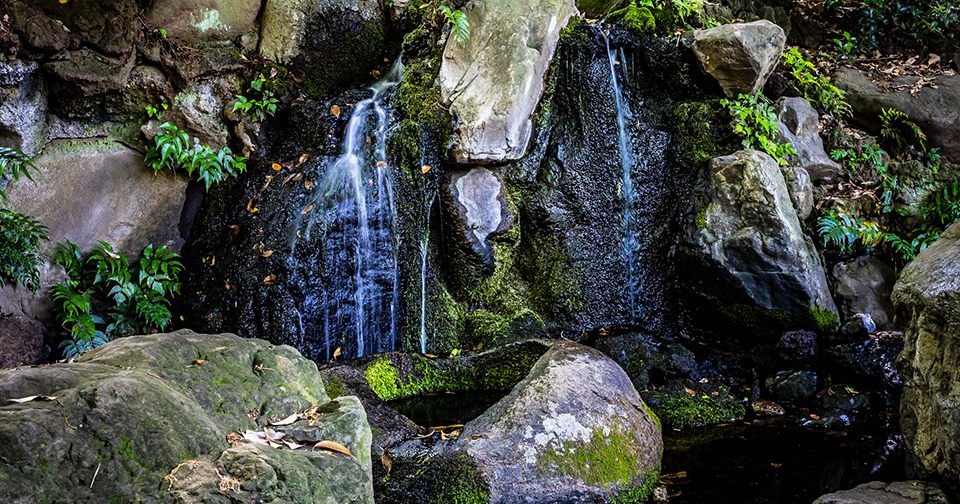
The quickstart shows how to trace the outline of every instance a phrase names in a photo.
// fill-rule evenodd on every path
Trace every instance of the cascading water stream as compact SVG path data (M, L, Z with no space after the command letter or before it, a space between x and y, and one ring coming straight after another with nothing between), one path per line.
M420 330L421 352L426 354L427 350L426 317L426 271L427 263L428 241L426 236L420 244L421 266L421 275L420 324Z
M633 116L629 106L623 98L621 89L617 76L617 52L610 47L608 34L604 34L611 75L611 82L616 105L618 136L618 146L622 170L622 176L620 192L624 202L622 231L623 235L623 249L625 257L630 315L632 323L637 323L637 296L638 292L636 273L634 269L635 257L638 247L638 243L633 221L634 205L634 199L633 168L635 163L632 150L630 133L628 129L633 120Z
M346 127L342 154L329 165L310 205L303 213L316 206L314 214L322 224L324 236L322 253L326 279L323 295L323 335L328 359L333 347L348 346L356 356L395 349L399 295L398 262L393 230L396 213L393 190L392 172L387 164L386 137L389 115L384 106L384 100L398 83L404 71L399 59L386 77L372 86L372 96L357 103ZM314 221L307 225L308 234Z

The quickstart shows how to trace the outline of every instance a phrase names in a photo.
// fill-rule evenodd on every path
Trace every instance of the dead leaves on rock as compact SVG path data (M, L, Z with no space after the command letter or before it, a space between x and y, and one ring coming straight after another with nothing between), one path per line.
M461 433L461 431L464 426L463 424L458 424L454 425L430 427L425 434L412 436L410 439L421 439L430 438L439 432L441 440L451 440L458 437Z
M58 401L58 397L49 396L41 395L34 395L21 398L11 399L7 399L7 402L18 403L23 403L37 401L41 402L54 401Z
M356 459L347 447L337 442L326 440L291 440L285 439L286 433L275 431L265 426L264 429L259 431L244 430L242 437L234 433L228 434L227 439L233 446L244 443L264 444L277 449L298 450L309 450L313 452L320 452L335 457L339 454ZM285 422L296 414L281 421ZM288 422L291 424L298 419ZM281 425L290 425L283 422ZM278 425L274 423L270 425Z

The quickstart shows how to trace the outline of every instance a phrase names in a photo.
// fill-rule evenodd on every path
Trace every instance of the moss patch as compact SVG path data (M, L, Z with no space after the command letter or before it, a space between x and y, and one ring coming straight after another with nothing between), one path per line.
M836 329L839 325L839 319L837 315L831 311L814 305L810 307L811 318L812 316L815 326L820 330L825 330Z
M655 392L646 396L650 402L650 406L656 413L665 428L675 428L680 429L698 427L739 420L743 418L746 411L744 406L740 401L730 398L718 398L700 395L672 395Z
M656 30L656 20L649 8L631 6L613 13L607 18L606 22L617 23L621 23L637 33L647 33Z
M407 456L394 455L391 475L385 475L379 463L374 466L374 482L377 504L406 504L414 502L429 504L486 504L489 494L489 485L485 482L477 469L474 461L468 454L450 459L437 455L422 453L418 453Z

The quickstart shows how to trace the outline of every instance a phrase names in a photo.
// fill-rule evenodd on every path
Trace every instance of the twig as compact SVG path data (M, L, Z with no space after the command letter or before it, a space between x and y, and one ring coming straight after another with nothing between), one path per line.
M70 424L66 415L64 415L64 419L67 426L74 430L77 430L77 427L75 427Z
M91 482L90 487L92 489L96 478L99 472L101 465L99 462L96 470L94 474Z

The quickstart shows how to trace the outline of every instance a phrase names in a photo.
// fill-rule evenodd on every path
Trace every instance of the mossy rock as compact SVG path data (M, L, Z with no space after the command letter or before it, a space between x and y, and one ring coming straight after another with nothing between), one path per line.
M639 7L631 6L615 12L611 14L607 17L606 22L615 23L621 23L637 33L649 33L654 31L657 25L654 16L648 8L644 7Z
M329 402L315 364L301 357L295 349L231 335L199 335L186 330L173 333L121 338L80 356L75 362L0 372L0 398L7 399L36 395L56 396L56 401L10 404L0 407L0 477L0 501L105 503L110 502L154 502L191 495L194 502L215 502L230 497L246 502L271 496L295 498L298 485L339 501L373 502L370 474L370 431L360 402L350 396ZM243 457L243 463L220 465L222 479L211 469L205 476L188 484L186 474L243 447L230 448L227 433L249 430L262 431L270 418L283 418L317 404L324 413L322 421L310 427L304 419L275 430L340 442L358 457L316 460L304 452L280 452L273 448ZM262 478L255 485L235 486L220 493L223 477L245 483L253 479L252 468L269 466L273 472L287 474L286 480Z
M682 391L675 394L669 394L657 392L649 392L644 394L645 400L657 415L664 429L682 429L712 425L740 420L744 417L746 410L742 402L736 399L727 397L716 397L700 394L691 394Z

